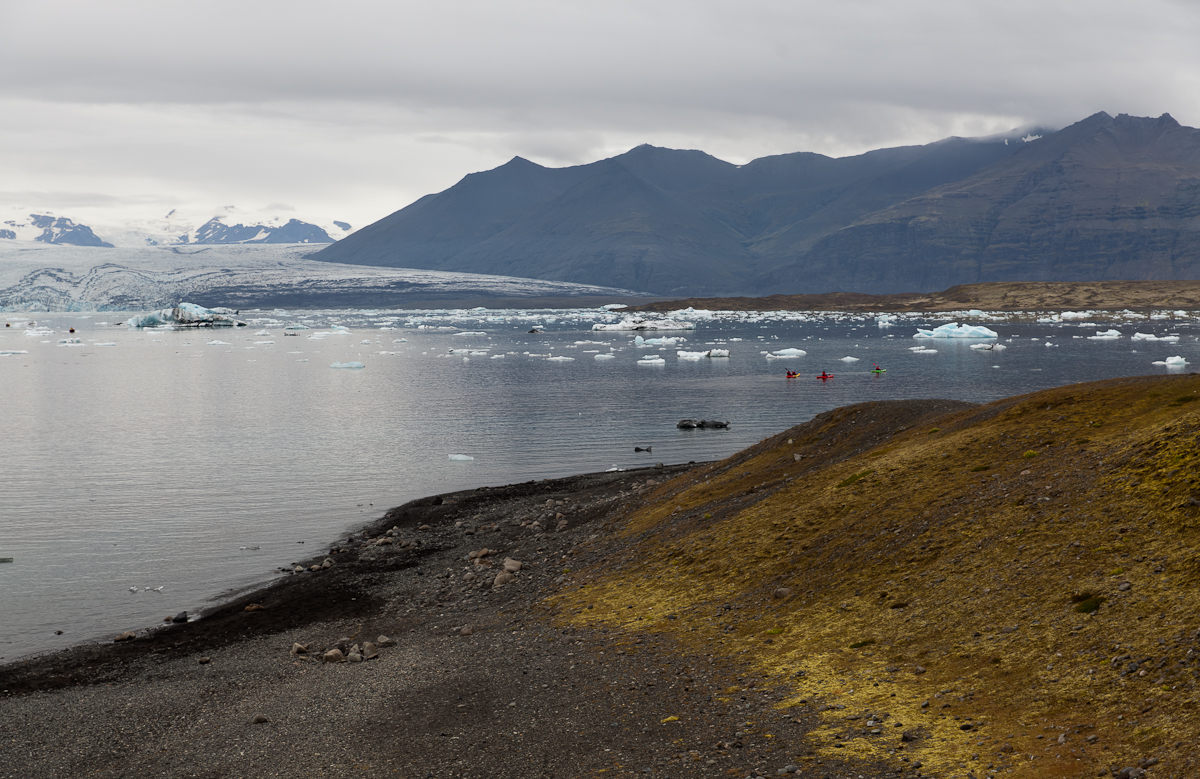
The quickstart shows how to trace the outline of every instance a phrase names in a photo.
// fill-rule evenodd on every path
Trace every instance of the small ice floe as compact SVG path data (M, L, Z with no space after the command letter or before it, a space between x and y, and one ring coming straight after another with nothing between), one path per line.
M909 351L915 354L936 354L938 350L925 347L910 347Z
M597 354L594 356L594 360L601 361L615 359L615 355L608 353L601 354Z
M63 346L72 346L83 345L82 339L78 338L68 338L64 339L58 339L58 345Z
M131 593L136 593L140 591L138 587L134 586L132 586L128 588Z
M473 461L475 457L471 456L462 454L450 454L447 459L454 461Z
M664 365L666 364L666 360L660 356L654 355L648 355L641 358L637 361L637 365L655 366Z
M265 330L260 330L253 334L256 336L270 336L271 334L269 331Z
M662 337L646 339L639 335L635 337L634 343L636 347L659 346L674 346L680 343L688 341L683 337Z
M487 334L486 332L478 331L465 331L452 334L455 336L481 337L485 337Z
M849 363L860 361L859 358L855 358L851 356L847 356L839 359L841 361Z
M1151 364L1159 366L1164 366L1170 368L1182 368L1188 364L1182 356L1172 356L1163 361L1155 361Z
M4 356L19 355L28 354L28 350L0 350L0 356Z
M257 345L272 345L276 342L272 340L263 340L261 341L255 341L254 344Z
M711 349L704 351L694 351L678 350L676 353L679 360L690 360L697 361L708 358L729 358L729 350L725 349Z
M894 326L899 315L891 314L882 314L875 317L878 328L886 328Z
M365 364L359 361L350 361L346 362L334 362L330 364L329 368L340 369L350 369L352 370L365 368Z
M777 350L773 352L766 352L766 359L791 359L806 356L806 351L796 348L784 348L786 349Z
M210 346L231 345L230 343L214 339L207 342L206 341L206 345Z
M1175 343L1179 341L1179 336L1175 335L1157 336L1153 334L1148 334L1139 332L1135 332L1130 339L1134 341L1153 341Z
M96 347L100 347L117 346L116 342L97 342L92 345Z
M400 339L395 339L394 338L393 343L407 343L407 339L405 338L398 338Z
M360 345L370 345L372 342L368 339L364 339L360 341Z
M253 551L258 550L261 548L258 546L240 546L239 548L240 550Z
M573 361L576 359L571 357L559 356L550 356L546 358L546 361L559 362L568 362Z
M599 323L593 325L592 331L644 331L667 330L695 330L695 324L690 322L667 319L652 320L638 317L628 317L620 322L611 324Z
M1050 340L1047 340L1044 344L1045 347L1057 347L1060 345L1051 342Z
M490 359L504 359L506 355L502 354L499 354L495 355L491 355Z
M1122 338L1122 334L1118 331L1114 329L1112 329L1105 331L1097 331L1096 335L1086 337L1090 340L1116 340Z
M1002 344L996 343L990 344L978 343L976 344L971 344L969 348L975 350L998 351L1008 348Z
M949 323L930 330L919 329L913 338L999 338L998 333L986 327L977 325L962 325L955 323Z

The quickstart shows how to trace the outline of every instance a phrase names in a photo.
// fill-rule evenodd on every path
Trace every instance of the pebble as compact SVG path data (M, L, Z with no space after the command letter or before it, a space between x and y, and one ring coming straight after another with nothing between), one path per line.
M1132 587L1130 582L1126 581L1119 584L1118 586L1118 590L1124 592L1130 591Z
M324 653L322 658L325 663L338 663L344 661L345 657L340 649L334 648Z
M781 587L774 590L773 595L774 599L784 599L792 594L792 589L785 587Z
M376 645L371 642L364 642L362 649L362 655L364 660L369 660L378 657L380 653Z
M362 662L364 658L360 653L352 651L345 658L347 662L355 663Z
M519 572L522 568L522 562L511 558L505 558L503 566L505 572L512 573Z
M172 620L173 623L186 623L188 620L188 615L186 611L182 611L173 617Z
M114 637L114 641L117 642L132 640L136 638L136 633L133 631L126 631Z
M376 640L376 645L380 647L393 647L397 645L396 641L384 635L380 635Z
M211 658L206 656L198 658L198 664L202 665L206 665L211 662Z
M459 636L469 636L473 634L473 627L468 625L463 627L459 632Z
M295 656L308 654L308 646L300 643L293 643L290 653Z
M255 714L251 721L253 725L254 724L260 724L267 723L270 721L265 715L261 714Z
M511 582L516 578L512 573L506 571L498 574L493 581L493 587L498 587Z
M324 569L328 569L334 566L335 564L334 560L330 558L326 558L320 566Z
M244 609L244 611L249 612L263 611L266 607L256 603L252 603L247 605Z

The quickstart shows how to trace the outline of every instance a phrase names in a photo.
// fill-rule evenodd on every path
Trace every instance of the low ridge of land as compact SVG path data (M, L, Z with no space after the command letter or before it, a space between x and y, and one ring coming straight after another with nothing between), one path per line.
M461 777L698 776L910 777L1078 777L1103 775L1198 776L1200 649L1200 375L1177 375L1071 385L981 405L939 399L874 402L835 409L719 462L583 476L449 494L407 504L328 551L333 567L294 576L184 625L0 667L0 776L457 776ZM398 642L361 663L320 663L314 658L336 645L371 641L381 632ZM308 644L308 655L288 653L293 643ZM506 577L505 558L523 565Z
M855 293L833 293L806 295L775 295L764 297L699 298L655 302L631 307L625 310L664 312L690 307L705 310L760 311L798 310L813 311L908 312L935 312L971 309L1018 312L1047 312L1073 310L1144 310L1200 309L1200 281L1175 280L1169 281L1033 282L992 282L954 286L941 292L874 295Z

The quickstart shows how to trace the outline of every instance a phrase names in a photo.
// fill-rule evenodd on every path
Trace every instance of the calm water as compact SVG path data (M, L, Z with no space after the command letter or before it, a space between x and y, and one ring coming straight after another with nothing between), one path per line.
M431 493L622 467L720 458L832 407L867 400L924 397L985 401L1060 384L1169 370L1150 363L1177 355L1200 365L1195 319L1115 324L1125 337L1105 342L1080 338L1115 325L1013 325L991 322L1004 351L972 351L971 340L913 340L915 329L944 323L909 320L883 330L869 317L813 317L803 321L700 321L695 332L642 334L686 337L676 346L635 348L632 333L592 333L603 312L490 312L430 314L341 312L251 313L252 326L235 330L131 331L115 324L121 315L32 315L50 333L26 335L26 319L3 315L13 326L0 331L0 351L26 351L0 356L0 555L15 561L0 565L0 657L7 659L145 626L272 577L273 568L321 552L330 542L395 505ZM679 431L674 424L684 416L730 420L730 430ZM679 360L674 350L730 349L729 359ZM808 351L801 359L768 360L759 352L792 347ZM1180 335L1178 343L1131 341L1137 332ZM651 351L666 357L663 367L636 364ZM285 337L283 326L303 320L314 328ZM331 362L363 361L362 370L330 369ZM934 355L910 352L919 343L938 350ZM813 380L822 369L837 374L831 382ZM872 361L889 369L882 375L869 374ZM787 368L799 369L802 379L784 380ZM634 446L653 446L653 455L633 453ZM598 362L592 352L613 353L615 358ZM83 345L59 345L59 339L74 337ZM528 334L535 323L548 332Z

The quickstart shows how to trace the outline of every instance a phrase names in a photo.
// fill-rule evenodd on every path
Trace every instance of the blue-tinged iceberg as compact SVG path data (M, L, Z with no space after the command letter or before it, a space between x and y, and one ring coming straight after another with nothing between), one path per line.
M245 326L245 322L237 321L234 310L223 308L208 309L195 304L183 302L172 308L166 308L131 317L126 323L129 328L162 327L220 327Z
M999 338L998 333L984 326L970 325L962 325L955 323L949 323L930 330L919 329L913 338Z

